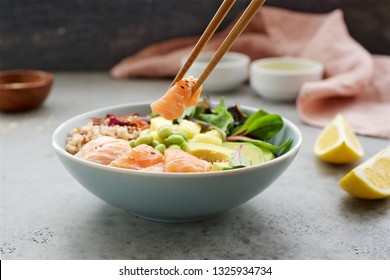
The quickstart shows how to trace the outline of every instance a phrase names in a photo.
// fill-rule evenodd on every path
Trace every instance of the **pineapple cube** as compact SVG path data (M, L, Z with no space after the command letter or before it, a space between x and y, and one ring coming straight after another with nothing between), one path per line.
M185 132L188 137L188 139L192 139L194 136L195 135L199 134L201 130L201 126L198 124L194 122L183 119L180 123L179 126L179 130Z
M214 136L220 138L222 140L223 140L223 136L222 136L221 132L216 129L212 129L204 133L206 134Z
M150 122L150 130L155 131L156 131L163 125L172 125L172 121L159 116L159 117L152 118Z

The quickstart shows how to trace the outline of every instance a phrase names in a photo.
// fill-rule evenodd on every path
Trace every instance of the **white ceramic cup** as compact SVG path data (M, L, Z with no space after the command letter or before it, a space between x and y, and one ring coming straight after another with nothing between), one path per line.
M274 57L270 58L266 58L253 61L250 67L250 84L257 94L267 99L277 101L291 101L295 100L303 83L308 82L321 80L323 78L324 68L322 63L310 59L294 57Z
M203 91L219 92L224 91L231 91L240 87L248 78L249 64L250 60L248 56L241 53L231 52L227 52L220 61L203 84ZM205 52L200 54L187 72L186 75L197 77L199 78L213 56L215 52ZM181 59L181 66L187 61L187 55Z

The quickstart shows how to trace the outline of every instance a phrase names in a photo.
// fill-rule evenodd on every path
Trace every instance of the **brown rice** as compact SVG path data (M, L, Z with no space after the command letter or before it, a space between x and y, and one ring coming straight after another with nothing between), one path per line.
M130 126L124 126L118 125L108 126L103 124L95 125L91 120L87 125L76 128L71 131L70 135L67 139L66 148L67 151L72 154L76 154L84 145L90 141L95 139L101 136L110 136L118 139L131 140L137 138L139 134L141 129L137 127L129 125Z

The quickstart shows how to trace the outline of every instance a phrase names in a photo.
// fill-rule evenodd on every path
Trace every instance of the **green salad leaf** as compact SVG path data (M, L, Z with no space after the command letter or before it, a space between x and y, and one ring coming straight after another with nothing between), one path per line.
M274 151L278 150L282 150L283 152L281 153L288 151L291 147L294 141L290 138L284 143L280 145L274 145L268 142L256 139L255 139L245 136L237 135L239 136L229 136L226 141L239 142L247 142L256 145L256 146L265 148Z
M283 126L283 120L279 115L275 114L270 114L263 110L259 110L247 118L243 125L239 126L233 131L232 135L247 135L257 139L266 140L271 138L278 133Z
M207 97L205 98L196 105L187 109L185 113L185 118L198 122L207 130L211 127L216 128L222 132L227 141L240 142L246 142L271 150L280 155L290 150L294 140L290 138L279 146L266 142L276 135L283 127L283 120L281 116L277 114L271 114L261 109L257 111L248 117L237 105L227 108L222 97L217 105L214 109ZM242 154L236 154L233 158L232 167L241 166L246 166L247 163Z
M232 115L229 112L227 108L224 103L224 99L221 99L218 105L213 109L209 105L197 106L187 111L186 114L190 117L209 123L223 131L227 135L234 124L234 120Z

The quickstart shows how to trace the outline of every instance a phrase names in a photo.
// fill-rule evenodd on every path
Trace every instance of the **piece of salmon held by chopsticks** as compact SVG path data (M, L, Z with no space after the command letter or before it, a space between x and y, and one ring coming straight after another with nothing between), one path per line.
M152 113L160 115L166 119L171 120L181 117L186 107L189 107L197 104L199 97L201 93L202 87L199 88L196 92L192 93L192 90L197 80L197 79L191 76L187 76L182 79L173 85L166 93L166 94L156 101L151 104Z

